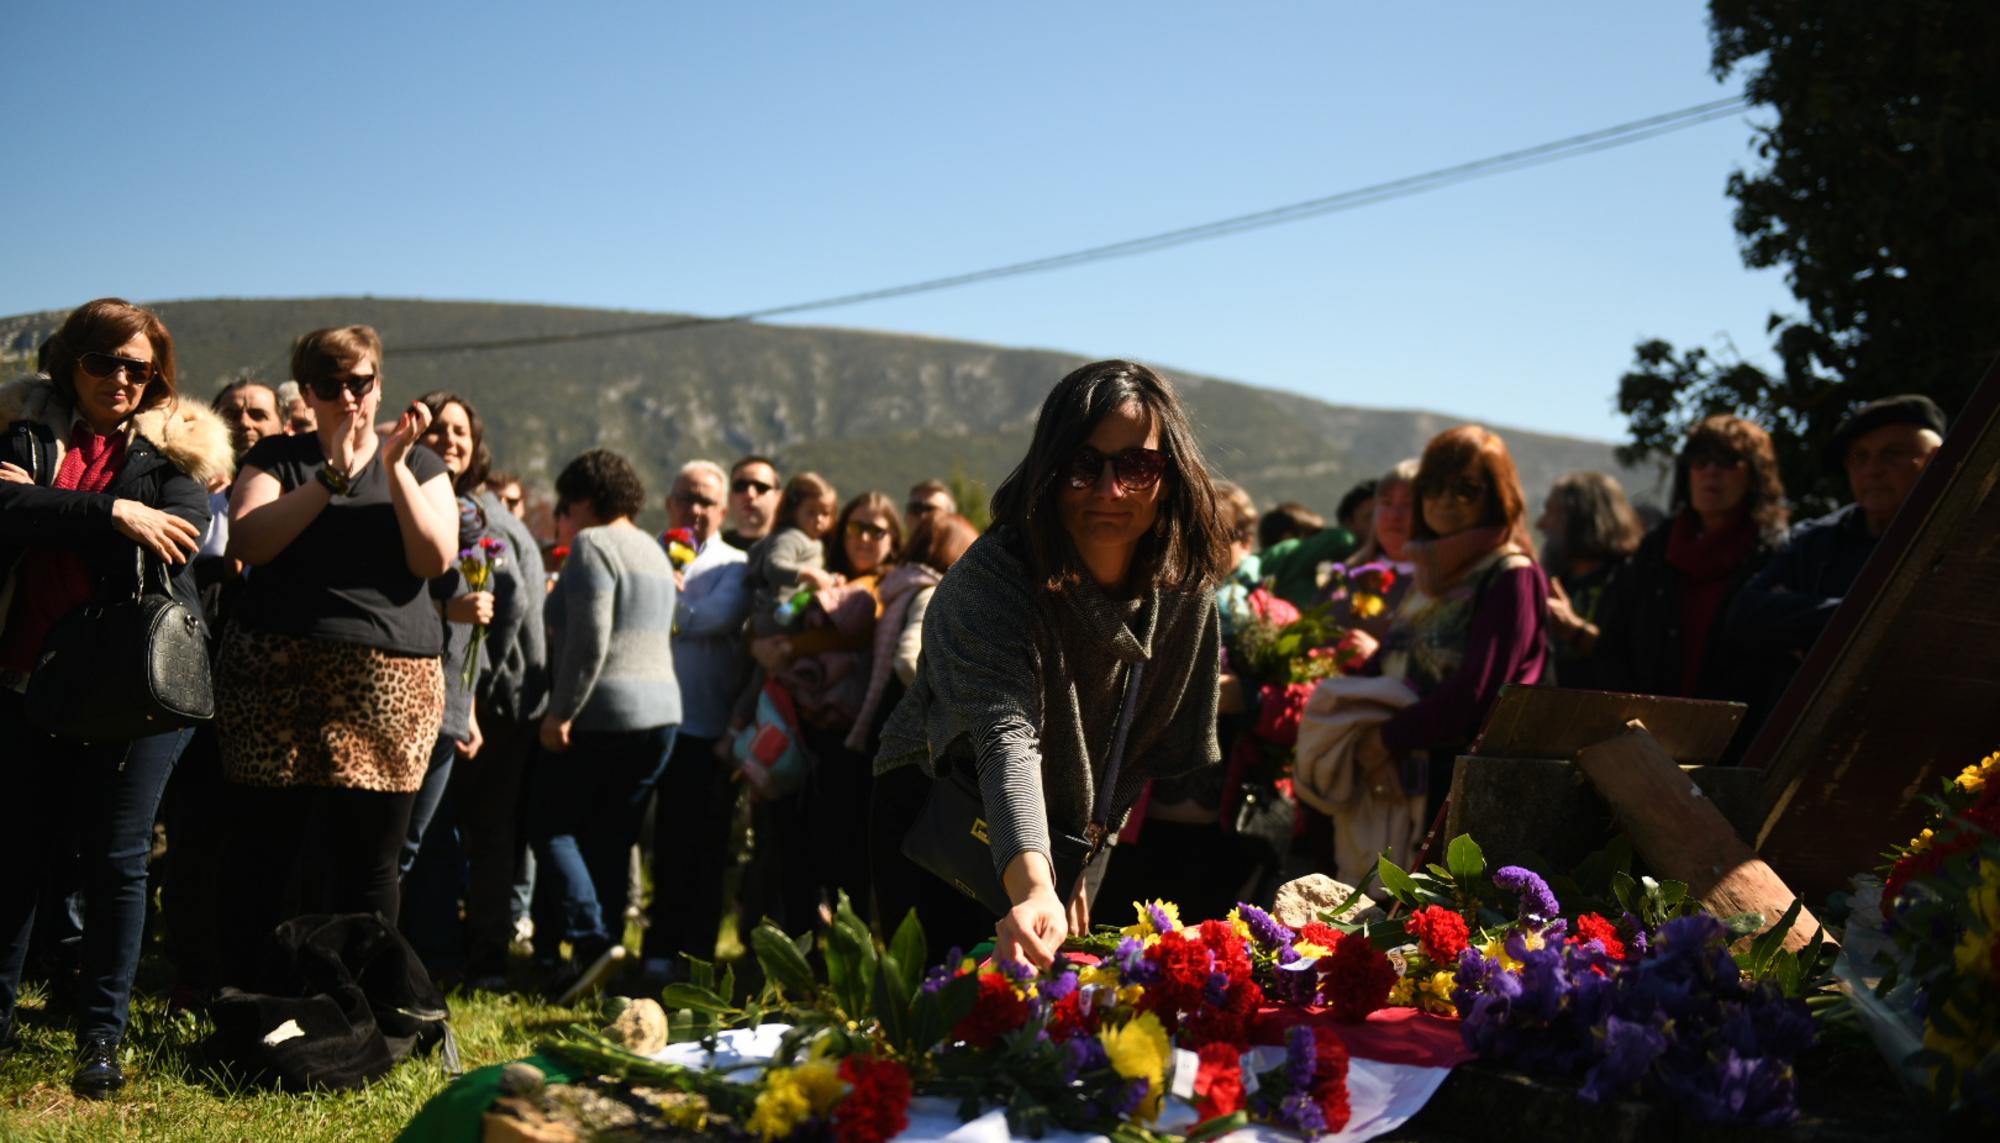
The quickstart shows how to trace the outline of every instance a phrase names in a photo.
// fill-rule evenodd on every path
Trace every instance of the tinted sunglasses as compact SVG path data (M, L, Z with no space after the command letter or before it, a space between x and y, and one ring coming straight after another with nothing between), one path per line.
M1465 505L1471 505L1480 502L1485 496L1487 489L1483 483L1462 478L1456 478L1448 482L1438 483L1420 483L1418 487L1419 495L1426 499L1433 499L1448 495L1459 503Z
M91 377L102 379L111 377L120 368L124 369L129 380L142 385L150 382L157 375L154 362L137 360L102 352L87 352L79 356L77 366Z
M883 526L857 521L850 521L847 525L847 534L854 538L869 542L877 541L890 535L890 530Z
M365 396L373 387L377 379L377 373L363 374L355 373L311 380L308 387L319 400L330 401L338 400L343 389L357 398Z
M1704 450L1690 453L1687 459L1689 469L1712 468L1727 470L1733 470L1744 464L1745 458L1739 454L1730 451L1710 450Z
M1071 456L1068 479L1069 486L1074 489L1088 489L1097 483L1107 463L1111 464L1117 485L1127 492L1140 492L1155 486L1163 474L1166 463L1166 453L1156 449L1133 447L1108 455L1088 445L1082 445Z
M736 478L730 485L732 493L742 494L747 492L757 496L763 496L774 490L775 485L747 478Z

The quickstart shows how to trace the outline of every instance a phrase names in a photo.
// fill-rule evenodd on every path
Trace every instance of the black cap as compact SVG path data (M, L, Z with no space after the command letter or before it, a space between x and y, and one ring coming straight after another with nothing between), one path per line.
M1947 425L1944 413L1932 399L1920 394L1903 394L1878 399L1861 406L1840 422L1827 445L1822 458L1827 470L1835 472L1844 469L1847 450L1854 440L1878 428L1898 424L1908 424L1934 431L1941 437L1945 434Z

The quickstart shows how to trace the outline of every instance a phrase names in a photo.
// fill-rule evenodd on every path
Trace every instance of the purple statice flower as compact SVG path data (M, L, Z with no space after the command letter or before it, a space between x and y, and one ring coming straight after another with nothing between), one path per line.
M1154 983L1158 976L1158 967L1146 957L1144 945L1135 938L1128 937L1121 940L1114 950L1111 958L1123 979L1128 983L1147 984Z
M1278 946L1275 958L1278 965L1289 965L1299 960L1301 955L1291 943L1287 942Z
M1062 1073L1066 1084L1075 1083L1082 1074L1110 1067L1109 1058L1101 1043L1094 1035L1078 1035L1062 1044Z
M1285 1001L1303 1006L1310 1006L1315 1002L1319 984L1319 975L1316 961L1303 961L1295 951L1291 962L1282 966L1273 974L1274 990L1279 997Z
M1618 1099L1647 1074L1655 1059L1667 1049L1668 1042L1659 1020L1649 1023L1626 1021L1614 1015L1608 1018L1603 1028L1598 1031L1600 1056L1587 1073L1579 1095L1586 1101L1595 1103Z
M1741 1057L1734 1049L1724 1048L1721 1052L1709 1054L1698 1067L1683 1071L1668 1071L1661 1076L1661 1086L1678 1101L1691 1108L1699 1118L1710 1122L1746 1124L1757 1126L1783 1126L1797 1118L1795 1074L1787 1061L1773 1057Z
M934 966L927 970L926 974L921 986L923 992L930 994L935 994L941 991L955 975L953 968L948 964Z
M1076 992L1079 987L1079 976L1073 971L1067 971L1044 982L1039 989L1040 996L1053 1004Z
M1149 1090L1149 1082L1141 1077L1130 1081L1120 1089L1115 1089L1113 1093L1113 1101L1109 1109L1111 1114L1122 1119L1128 1119L1135 1114L1145 1100Z
M1316 1139L1325 1132L1326 1124L1322 1110L1308 1090L1295 1091L1280 1100L1278 1116L1280 1122L1305 1139Z
M1162 934L1176 930L1178 927L1165 910L1157 903L1148 903L1145 908L1152 926L1156 932Z
M1650 941L1641 918L1626 910L1622 915L1620 923L1621 935L1627 947L1628 957L1635 960L1644 956L1650 947Z
M995 965L998 970L1017 984L1024 985L1033 982L1037 976L1037 971L1029 965L1003 958L996 958Z
M1309 1025L1300 1024L1288 1029L1286 1036L1287 1057L1286 1068L1286 1078L1288 1086L1293 1092L1306 1092L1310 1090L1317 1066L1317 1043L1315 1033Z
M1554 919L1560 914L1560 906L1544 879L1533 871L1517 866L1504 866L1495 873L1493 879L1495 886L1518 897L1520 918L1538 925Z
M1295 932L1255 905L1240 903L1237 908L1240 916L1248 925L1254 938L1260 947L1267 949L1288 947L1295 938Z
M1226 1002L1230 986L1230 979L1225 972L1213 971L1208 974L1204 986L1204 999L1209 1005L1222 1006Z

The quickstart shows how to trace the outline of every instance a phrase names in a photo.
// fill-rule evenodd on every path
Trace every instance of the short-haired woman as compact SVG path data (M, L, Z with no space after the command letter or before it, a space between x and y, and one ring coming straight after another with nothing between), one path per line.
M972 767L978 776L994 871L1011 906L998 921L922 870L876 870L885 918L894 919L911 903L951 941L995 930L998 956L1047 965L1067 934L1088 932L1093 879L1102 877L1102 860L1085 868L1068 900L1058 896L1052 833L1101 839L1120 826L1146 782L1219 763L1216 727L1221 639L1212 590L1226 570L1230 543L1218 515L1215 492L1183 406L1168 381L1144 365L1115 360L1082 366L1058 383L1043 404L1027 455L994 496L994 525L942 579L925 617L923 657L914 683L884 729L872 827L901 837L922 811L931 781L943 768ZM1099 800L1128 685L1132 684L1130 730L1118 776Z
M188 735L182 730L122 743L86 744L52 738L29 725L23 691L58 620L80 605L132 591L136 554L173 567L172 594L199 617L189 561L209 520L207 484L227 478L233 463L228 431L219 418L195 402L178 400L173 340L156 314L118 299L100 299L73 310L47 347L48 375L25 378L0 387L0 627L0 741L6 742L8 821L0 834L0 1050L13 1043L13 1012L38 900L48 870L78 857L87 910L75 1020L80 1063L71 1083L79 1095L101 1099L123 1086L117 1051L127 1026L130 993L141 947L147 901L147 859L161 794Z
M1448 790L1453 761L1478 730L1504 684L1539 682L1547 668L1546 580L1535 559L1518 472L1502 438L1483 427L1468 425L1445 431L1426 445L1414 485L1420 510L1406 552L1416 568L1413 587L1403 599L1375 660L1380 673L1407 681L1418 697L1361 740L1356 760L1371 792L1425 795L1424 821L1432 821Z
M1582 471L1563 474L1554 482L1536 526L1549 539L1543 550L1543 562L1550 579L1550 628L1556 642L1555 677L1562 687L1591 689L1601 685L1591 657L1601 630L1597 622L1606 590L1624 562L1638 546L1645 530L1618 480L1603 472Z
M534 760L528 782L529 835L538 869L534 900L536 955L554 995L589 985L623 954L623 925L628 896L628 852L637 839L644 807L667 761L682 714L670 643L677 593L672 564L660 543L632 520L645 504L645 490L632 463L611 450L593 449L574 459L559 475L555 484L558 539L570 549L561 577L546 603L553 690L540 729L541 754ZM571 944L571 963L561 962L558 944Z
M404 407L386 436L374 431L384 392L384 355L380 337L366 325L315 330L296 341L291 368L318 427L305 435L264 437L246 456L233 488L229 554L252 567L236 619L226 634L216 675L223 775L233 790L235 905L227 971L239 983L252 971L274 925L301 912L375 912L392 923L399 913L399 861L414 802L438 737L444 709L441 627L428 582L449 570L456 547L458 519L449 472L437 454L416 445L432 418L421 402Z
M1718 413L1694 426L1676 460L1670 516L1645 537L1609 589L1599 613L1600 633L1593 660L1599 686L1642 693L1750 701L1765 695L1749 656L1733 655L1722 625L1732 598L1784 542L1788 513L1772 439L1760 426L1739 417Z

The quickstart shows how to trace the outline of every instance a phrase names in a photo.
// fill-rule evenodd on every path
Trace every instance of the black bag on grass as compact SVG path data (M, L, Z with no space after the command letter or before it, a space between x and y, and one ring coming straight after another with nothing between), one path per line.
M375 1080L412 1053L443 1045L447 1071L459 1071L457 1047L448 1025L447 1005L412 948L400 933L375 914L307 915L277 925L246 988L223 987L209 1010L216 1029L206 1044L213 1060L239 1074L292 1091L357 1088Z

